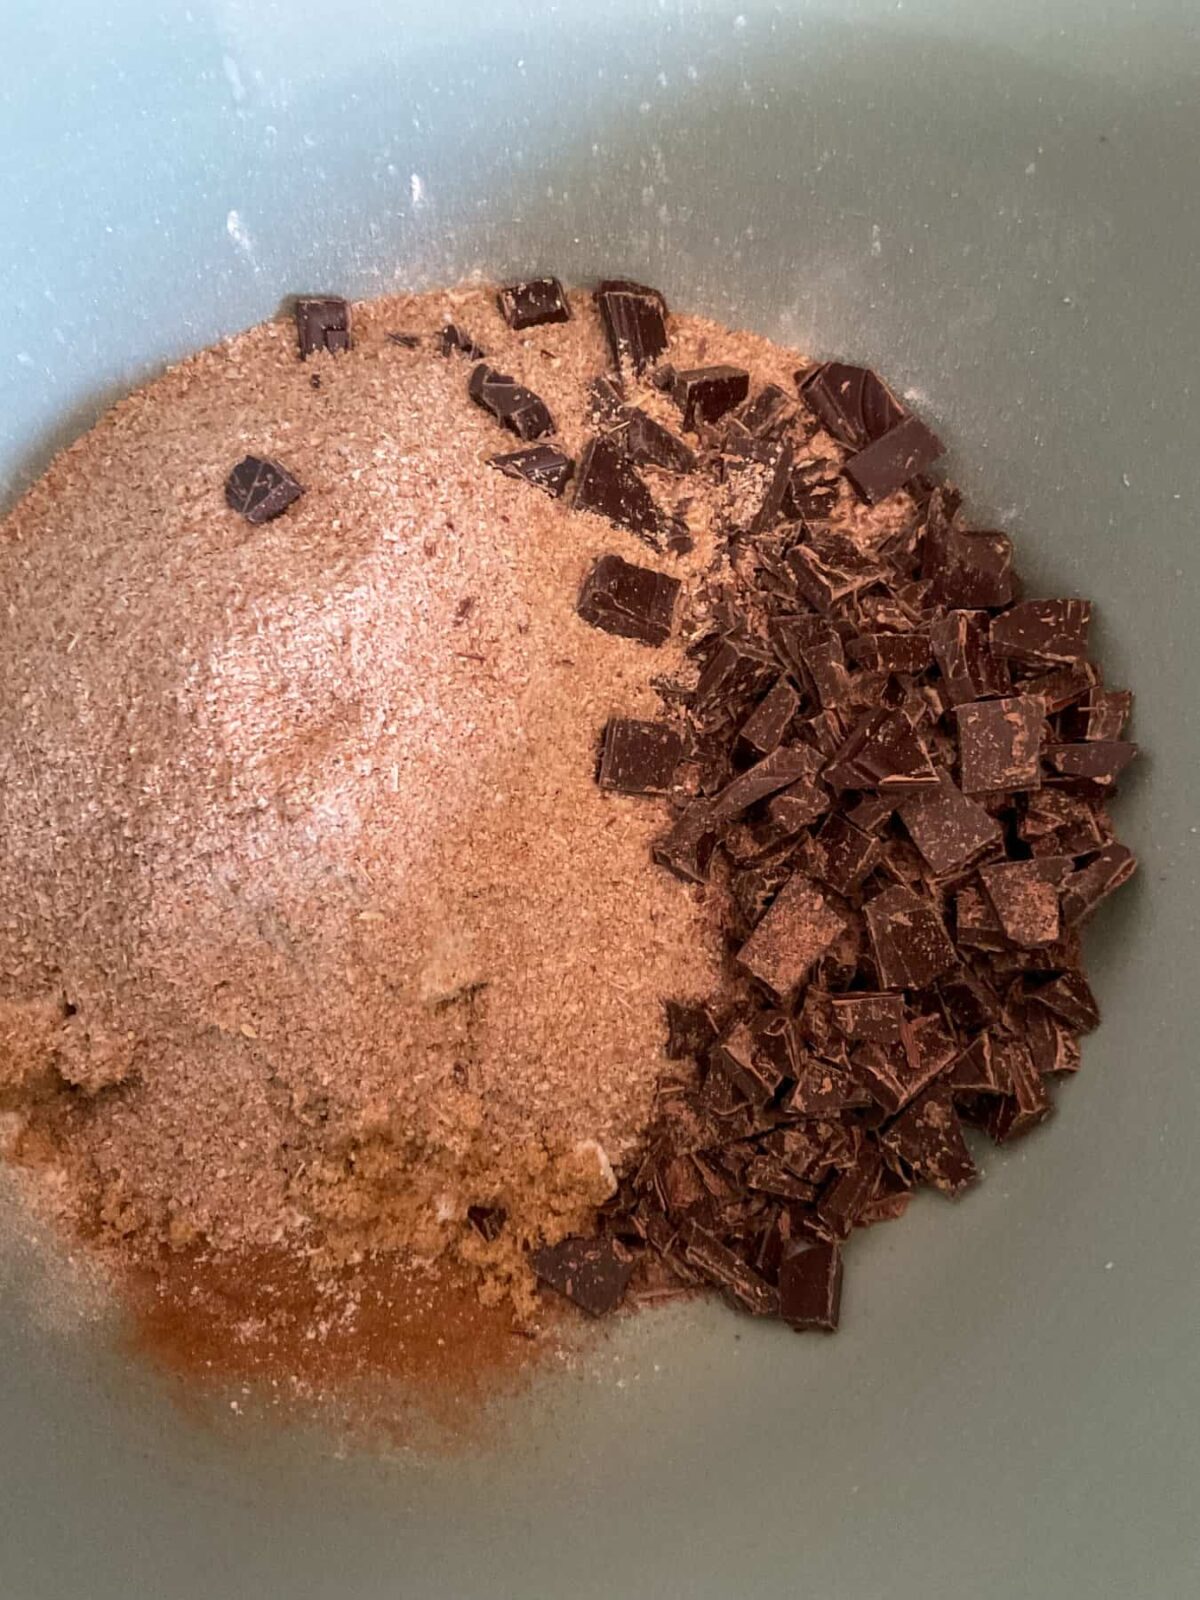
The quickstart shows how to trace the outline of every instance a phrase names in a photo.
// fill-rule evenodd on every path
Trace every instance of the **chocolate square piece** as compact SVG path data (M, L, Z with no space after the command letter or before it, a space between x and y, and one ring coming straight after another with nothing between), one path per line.
M740 728L739 739L749 750L760 755L770 754L780 743L800 705L799 697L785 678L779 678Z
M916 475L928 470L943 453L944 447L936 435L917 417L909 416L848 460L842 470L868 505L877 504L895 492Z
M960 785L965 794L1032 789L1041 787L1040 753L1044 711L1039 699L1029 696L1016 696L1009 698L977 702L955 708L960 754Z
M780 1316L796 1331L819 1330L832 1332L838 1327L843 1276L842 1254L838 1245L817 1243L806 1249L792 1251L784 1257L779 1270Z
M963 794L946 772L940 771L936 787L908 796L899 809L899 815L913 842L933 873L940 878L960 872L986 852L1002 847L1003 835L1000 826L983 807Z
M801 396L833 437L860 452L906 419L907 412L872 370L836 362L829 362L796 376Z
M1001 607L1011 603L1017 591L1011 539L1002 532L968 532L948 527L927 530L922 553L922 575L932 581L932 595L944 606L968 610Z
M470 398L493 415L500 423L525 440L531 440L553 431L554 422L544 402L529 389L519 384L511 377L480 363L471 372L468 387Z
M934 657L941 673L947 700L954 706L985 698L1011 694L1011 679L1006 664L997 661L991 652L979 615L963 611L954 611L935 619L930 628L930 638Z
M507 325L515 331L540 324L567 322L570 318L570 310L560 282L556 277L541 277L504 286L499 290L497 298L500 311Z
M797 586L804 597L817 611L828 612L846 598L880 579L883 573L877 563L843 535L829 531L814 531L805 542L797 545L788 553L787 562Z
M614 717L606 724L598 780L601 788L628 794L660 794L670 791L683 748L682 738L675 729L666 724Z
M717 1031L707 1007L701 1003L667 1000L664 1004L668 1033L668 1038L664 1052L669 1060L702 1059L716 1041Z
M517 451L489 458L489 463L508 476L523 480L555 497L561 497L573 473L573 462L557 448L547 445L535 445Z
M338 297L298 297L294 309L300 357L304 359L316 352L340 353L349 349L351 344L350 306L346 300Z
M1074 744L1051 744L1044 747L1043 758L1050 780L1061 779L1071 782L1082 780L1108 787L1114 785L1119 775L1139 753L1137 745L1129 742L1096 740Z
M633 1268L633 1261L613 1239L569 1237L556 1244L542 1247L532 1254L531 1263L538 1278L593 1317L612 1312L624 1297Z
M1086 657L1091 610L1091 602L1080 599L1023 600L992 619L990 633L992 651L999 658L1012 660L1025 665L1069 665Z
M833 998L829 1003L833 1024L849 1039L856 1042L894 1043L899 1041L904 1017L904 1003L901 996L887 993L858 993Z
M253 525L260 525L277 517L303 493L301 486L284 467L270 459L247 456L230 472L225 485L226 504Z
M895 885L868 902L865 907L866 922L881 981L886 988L925 988L958 963L958 957L934 902L902 885Z
M827 818L811 843L809 860L813 874L843 896L849 896L873 868L881 853L881 841L877 836L863 832L842 814L838 813Z
M749 373L742 369L727 365L714 365L675 373L672 390L673 398L683 411L683 425L686 430L694 430L697 421L713 423L747 397L749 386Z
M831 905L813 880L799 872L793 872L749 939L742 945L737 957L738 963L781 997L787 997L845 928L845 920Z
M628 368L639 375L667 350L666 303L659 291L625 280L604 280L597 288L594 296L617 370Z
M917 1179L951 1195L958 1195L975 1180L978 1172L965 1140L950 1088L939 1081L926 1090L881 1133L880 1141L885 1149L898 1157Z
M574 509L593 512L657 545L664 526L664 519L647 486L628 459L609 436L599 435L588 443L578 465L573 503Z
M709 866L717 838L717 826L712 817L711 805L705 800L696 800L681 816L670 831L653 846L653 859L685 882L707 883Z
M678 579L632 564L614 553L599 557L584 582L575 608L582 620L607 632L652 646L661 646L670 636L675 605L680 586Z
M615 436L617 442L634 463L655 465L665 470L683 474L693 471L697 463L696 454L686 442L639 408L628 408L623 413L624 425Z
M980 879L998 917L1006 937L1013 943L1024 948L1037 948L1052 944L1060 937L1059 893L1052 882L1048 881L1038 861L1008 861L980 868Z

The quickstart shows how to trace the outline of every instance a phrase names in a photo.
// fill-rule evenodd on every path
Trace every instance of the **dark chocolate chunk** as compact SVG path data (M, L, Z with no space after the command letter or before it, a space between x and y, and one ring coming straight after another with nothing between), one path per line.
M619 381L606 376L597 376L590 381L588 389L588 408L590 418L594 424L618 424L623 420L625 409L625 398L622 386Z
M467 1210L468 1221L487 1242L494 1242L503 1230L507 1219L507 1212L504 1207L496 1205L470 1205Z
M854 1165L841 1173L834 1179L818 1201L815 1216L827 1238L832 1241L843 1241L848 1237L872 1196L878 1179L881 1163L877 1147L872 1144L864 1147Z
M745 1183L750 1190L789 1200L810 1203L816 1197L816 1186L797 1177L780 1161L770 1156L757 1156L748 1161L743 1174Z
M664 519L647 486L610 436L600 435L588 442L578 466L573 504L576 510L590 511L632 531L653 545L658 545L664 526Z
M604 1315L614 1311L625 1295L633 1269L633 1260L614 1239L606 1238L568 1237L556 1244L542 1247L532 1254L531 1263L538 1278L549 1287L566 1297L592 1317Z
M688 1222L683 1230L684 1258L687 1264L709 1282L729 1295L739 1306L755 1315L772 1316L778 1313L779 1300L778 1291L742 1259L713 1235L694 1222Z
M899 1043L904 1015L904 1003L901 996L887 993L857 993L832 998L829 1003L833 1024L849 1039L856 1042Z
M653 465L677 473L689 473L695 469L697 462L696 454L686 442L639 408L630 408L624 412L624 426L616 437L628 456L636 463Z
M862 498L873 505L887 498L917 474L925 471L942 455L944 448L937 436L917 417L910 416L847 461L843 470Z
M709 1057L711 1067L727 1076L753 1105L766 1105L777 1094L790 1067L790 1061L781 1066L775 1052L763 1050L758 1034L744 1022L739 1021L720 1038Z
M728 533L752 538L772 527L779 518L789 479L792 455L791 443L782 440L763 445L755 453L728 458L724 464L722 498L719 510L722 525Z
M861 635L849 641L845 649L850 658L865 668L890 673L919 674L931 664L931 645L929 635L922 633L888 633L878 632Z
M817 1243L805 1249L791 1251L784 1256L779 1271L779 1294L780 1316L789 1326L798 1331L816 1330L835 1331L839 1321L843 1274L842 1250L835 1244Z
M525 440L531 440L553 431L554 423L549 410L537 395L508 376L480 363L473 368L469 381L468 392L473 401L492 414L500 423Z
M846 1111L870 1103L870 1097L850 1075L822 1058L813 1056L799 1061L794 1072L794 1081L783 1102L783 1108L790 1116L808 1119L837 1116Z
M739 420L749 433L758 437L772 437L790 421L794 407L785 391L777 385L769 383L744 404L739 414Z
M247 456L230 472L225 485L225 496L228 506L254 525L260 525L278 516L303 494L302 488L286 469L270 459Z
M959 1194L976 1179L977 1171L965 1139L949 1087L939 1081L926 1090L880 1134L883 1148L899 1158L917 1179L951 1195Z
M820 766L820 758L812 748L806 745L779 748L731 781L714 799L712 811L714 821L726 820L736 816L756 803L802 779L814 777Z
M804 542L793 547L787 557L787 564L801 594L817 611L828 612L846 598L880 579L883 573L877 563L843 535L830 531L816 531Z
M944 1081L955 1094L1010 1094L1012 1086L1004 1066L1002 1054L993 1050L991 1034L985 1031L979 1034L955 1060L945 1075Z
M932 596L942 605L966 610L995 608L1009 605L1015 597L1017 589L1011 540L1003 532L967 532L949 526L927 529L922 552L922 575L932 583Z
M724 364L675 372L672 391L673 397L683 412L683 427L692 432L698 421L712 423L746 399L749 387L749 374L743 369Z
M1077 1036L1049 1011L1034 1004L1028 1008L1026 1015L1027 1037L1032 1059L1037 1070L1042 1076L1072 1074L1080 1069L1081 1062L1080 1046Z
M668 347L665 300L658 291L626 280L604 280L597 288L594 296L615 363L619 370L627 368L638 374L655 363Z
M813 823L828 811L831 803L829 791L820 783L811 779L803 779L791 785L771 799L768 805L768 821L785 836L793 834Z
M444 357L448 357L452 354L460 354L474 362L482 361L485 357L485 352L466 331L454 324L447 324L442 328L439 338L440 353Z
M403 332L389 332L386 336L389 342L403 348L410 349L419 348L423 338L418 334Z
M1018 1039L1011 1039L994 1046L1003 1056L1002 1071L1011 1085L1011 1093L992 1100L985 1123L988 1134L998 1144L1006 1143L1030 1131L1051 1114L1053 1107L1045 1081L1037 1071L1028 1046Z
M574 471L572 461L557 448L547 445L535 445L517 451L489 458L489 463L508 476L523 480L555 497L561 497Z
M669 832L654 845L652 854L655 861L686 882L707 883L710 860L717 841L717 826L712 817L711 805L705 800L698 800L688 807Z
M1009 698L977 702L957 707L956 712L960 758L960 786L968 794L1038 788L1041 783L1040 757L1043 719L1042 703L1034 697L1016 696Z
M1037 861L1007 861L980 868L980 878L1007 938L1013 943L1024 948L1037 948L1055 943L1060 935L1059 891L1046 878Z
M963 794L946 772L940 770L936 787L908 796L899 809L899 816L913 842L935 876L944 877L959 873L984 854L1002 846L1003 834L1000 826L983 807Z
M907 413L875 373L869 369L829 361L812 370L797 373L796 380L802 397L834 439L860 452L905 420Z
M870 713L859 722L837 752L825 773L826 780L837 790L870 788L893 794L932 788L938 783L938 777L924 743L902 714L881 709Z
M870 900L864 908L868 930L881 981L886 988L927 988L959 962L934 901L897 884Z
M670 791L683 750L683 739L675 729L665 724L613 717L606 725L598 777L599 787L627 794L660 794Z
M963 887L955 897L955 931L959 946L982 950L1003 950L1006 946L1002 925L990 900L979 886L970 884Z
M856 1079L863 1084L880 1107L890 1116L898 1112L952 1064L957 1043L933 1018L920 1018L915 1021L904 1019L898 1043L865 1042L854 1049L851 1060L851 1069Z
M1072 926L1082 921L1094 911L1100 903L1131 878L1136 869L1136 858L1128 848L1118 842L1107 846L1082 867L1067 878L1062 888L1062 908L1064 920Z
M1080 971L1067 971L1030 991L1030 1000L1044 1007L1060 1018L1070 1027L1082 1032L1090 1032L1099 1025L1100 1015L1098 1004L1085 976Z
M792 467L782 507L784 516L791 519L818 523L833 516L840 496L837 474L821 462L805 461Z
M1049 773L1055 777L1071 780L1085 780L1108 787L1113 785L1120 774L1138 754L1138 745L1129 742L1097 740L1072 744L1049 744L1044 747L1043 760Z
M796 871L788 880L751 936L742 946L737 955L738 964L781 997L789 995L804 978L813 964L821 957L845 927L845 918L837 912L811 878Z
M1091 608L1090 601L1078 599L1023 600L992 619L990 631L991 648L997 657L1032 666L1069 665L1086 657Z
M786 679L780 677L742 725L739 735L741 742L751 751L759 755L768 755L779 746L800 705L799 697Z
M842 639L827 619L809 614L772 618L769 626L770 638L781 661L791 669L798 680L809 684L822 706L832 709L845 704L849 696L849 675L846 668Z
M839 812L827 818L812 841L809 854L809 862L813 875L843 896L849 896L874 867L881 853L881 841L877 836L863 832Z
M346 300L338 297L297 297L294 307L300 357L304 359L316 352L340 353L349 350L351 343L350 305Z
M664 1004L669 1037L664 1052L669 1060L703 1059L717 1039L717 1031L707 1007L701 1003L668 1000Z
M670 637L675 605L680 586L678 579L630 563L614 553L599 557L583 584L576 605L577 614L586 622L604 631L654 646L660 646Z
M1005 696L1011 693L1011 681L1006 664L997 661L992 654L985 633L970 612L954 611L935 619L930 628L930 640L934 656L941 673L947 699L952 707L984 698Z
M541 324L567 322L570 318L570 310L561 284L556 277L543 277L519 282L499 288L497 298L499 309L506 323L511 329L518 330Z
M1132 710L1133 694L1126 690L1107 691L1092 689L1081 704L1073 707L1068 716L1063 719L1063 731L1069 739L1107 743L1119 741ZM1057 710L1061 707L1051 706L1047 710Z

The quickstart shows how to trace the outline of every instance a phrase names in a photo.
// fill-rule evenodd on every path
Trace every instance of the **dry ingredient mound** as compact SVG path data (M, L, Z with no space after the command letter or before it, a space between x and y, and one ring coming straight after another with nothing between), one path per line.
M609 361L591 298L572 295L572 321L511 332L482 288L357 305L352 352L298 360L293 323L282 318L194 356L123 402L56 461L0 528L0 1097L13 1155L43 1172L64 1215L127 1258L248 1259L257 1251L293 1251L333 1269L385 1250L415 1267L453 1257L482 1272L483 1289L531 1304L524 1250L584 1224L635 1150L663 1067L663 997L706 993L718 982L719 934L703 894L650 864L665 806L602 792L594 782L598 733L612 714L652 716L662 707L649 680L679 665L680 641L655 652L582 624L573 609L582 576L608 550L695 582L712 555L702 505L690 513L700 538L690 557L655 556L631 535L486 466L508 437L467 396L468 362L441 353L436 334L449 319L468 329L495 365L538 391L572 455L585 443L587 384ZM692 318L672 319L672 356L683 365L728 359L788 383L797 355ZM284 517L255 528L224 504L225 478L247 453L281 460L306 490ZM469 1206L503 1207L509 1222L493 1242L469 1225Z

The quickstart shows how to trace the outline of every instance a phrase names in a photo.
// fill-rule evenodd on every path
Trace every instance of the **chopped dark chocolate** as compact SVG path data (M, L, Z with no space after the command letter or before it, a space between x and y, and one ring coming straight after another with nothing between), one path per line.
M707 800L696 800L679 818L672 829L654 845L652 854L655 861L686 882L704 883L708 881L709 864L716 845L718 825L713 821L711 806Z
M762 1049L759 1037L744 1021L738 1021L718 1040L709 1057L711 1067L727 1076L753 1105L767 1105L782 1086L786 1073L772 1053Z
M418 348L422 342L422 336L414 333L394 331L387 334L388 341L402 348L411 349Z
M670 792L683 750L683 740L678 731L666 724L623 718L612 718L605 727L598 778L600 787L626 794L660 794Z
M845 919L830 903L812 879L796 871L788 880L755 930L738 952L738 964L782 998L793 991L845 927Z
M446 358L453 354L459 354L474 362L482 361L485 357L485 352L466 331L454 324L447 324L442 328L439 338L440 354Z
M841 812L828 816L812 841L809 854L809 865L814 876L831 887L838 894L849 896L862 882L874 867L881 853L882 846L879 837L861 831Z
M726 1293L738 1305L754 1315L771 1316L778 1314L779 1300L778 1291L749 1265L716 1237L694 1222L688 1222L683 1231L685 1262L706 1280Z
M665 520L648 487L610 436L598 435L589 441L578 464L573 504L576 510L590 511L632 531L653 545L659 545Z
M876 789L893 795L937 786L938 777L923 741L901 714L881 709L870 713L859 722L836 753L825 774L827 781L836 789Z
M337 353L349 350L351 343L351 318L349 302L339 297L297 297L294 308L300 357L305 360L309 355L320 352Z
M1011 1039L995 1046L1003 1058L1002 1072L1011 1085L1011 1093L991 1100L985 1124L988 1134L998 1144L1007 1143L1028 1132L1051 1114L1053 1106L1045 1081L1036 1069L1028 1046L1019 1039Z
M680 586L678 579L630 563L614 553L599 557L583 584L575 608L582 620L607 632L652 646L660 646L670 637L675 605Z
M225 485L226 504L253 525L260 525L277 517L304 493L301 486L285 468L270 459L247 456L230 472Z
M917 474L924 472L942 455L944 448L937 436L917 417L909 416L848 460L843 470L862 498L873 505L887 498Z
M930 641L950 706L959 706L979 699L1011 695L1011 681L1006 664L996 660L991 652L986 635L975 616L966 611L952 611L935 619L930 628Z
M924 633L887 633L879 632L861 635L849 641L846 648L850 658L865 668L892 673L919 674L931 664L931 644L929 635Z
M714 799L712 809L713 821L722 821L736 816L761 800L803 779L814 777L821 765L820 757L809 745L778 748L749 769L732 780Z
M1060 912L1058 891L1045 875L1037 861L1007 861L980 868L980 878L1007 938L1013 943L1024 948L1037 948L1055 943L1060 936Z
M871 899L864 908L867 926L881 981L886 988L911 989L927 988L959 962L934 901L898 884Z
M901 996L887 993L859 993L831 998L830 1009L835 1026L850 1040L883 1043L899 1042L904 1015L904 1003Z
M990 631L991 646L995 656L1030 666L1070 665L1086 656L1091 610L1090 602L1080 599L1023 600L992 619Z
M743 369L724 364L675 372L672 390L673 397L682 410L684 430L694 431L697 421L713 423L746 398L749 387L749 374Z
M870 1097L848 1073L822 1058L814 1056L802 1060L796 1065L792 1085L785 1098L783 1108L790 1116L808 1119L837 1116L846 1111L870 1103Z
M749 751L759 755L769 755L779 746L800 705L800 698L786 679L780 677L751 713L740 729L739 738Z
M956 710L960 760L960 786L966 795L1038 788L1041 783L1040 757L1043 721L1042 702L1027 695L960 705Z
M647 366L653 365L669 346L666 325L667 308L663 296L656 290L625 280L604 280L597 288L594 296L617 370L628 369L640 375Z
M653 465L672 472L685 474L694 470L697 463L696 454L686 442L639 408L628 408L624 413L624 425L616 435L616 440L634 463Z
M608 1238L568 1237L556 1244L544 1246L532 1253L531 1263L538 1278L549 1287L566 1297L591 1316L601 1316L615 1310L625 1295L633 1269L633 1260L616 1240Z
M553 431L554 423L549 410L538 396L506 374L502 374L480 362L473 369L469 379L468 392L473 401L493 414L496 420L523 439L531 440Z
M1047 744L1043 750L1043 761L1049 773L1054 775L1049 781L1059 778L1070 780L1084 780L1107 787L1113 785L1120 774L1138 754L1138 745L1127 742L1096 740L1072 744Z
M796 379L801 396L833 437L857 451L861 451L905 420L907 413L875 373L869 369L828 361L812 370L796 373Z
M927 1089L880 1134L880 1141L885 1150L898 1157L917 1179L951 1195L958 1195L976 1179L977 1172L954 1105L951 1089L940 1081Z
M879 580L882 575L881 569L875 561L844 535L827 530L813 532L805 542L795 545L788 554L787 563L800 593L817 610L827 613L851 595Z
M588 413L593 424L617 424L623 420L625 409L625 395L620 381L606 376L599 376L592 379L588 388Z
M877 1145L870 1144L863 1147L856 1162L833 1179L818 1201L815 1211L815 1220L828 1240L840 1242L846 1239L871 1198L879 1175L881 1160Z
M932 581L932 595L943 606L966 610L995 608L1009 605L1017 593L1011 540L1002 532L968 532L947 526L927 528L922 551L922 576Z
M729 534L751 538L771 528L779 518L789 479L793 448L787 440L779 440L760 446L755 452L726 458L723 472L723 492L719 513L722 525Z
M1133 694L1126 690L1103 691L1094 689L1063 720L1063 731L1069 739L1107 743L1119 740L1132 711ZM1053 711L1060 707L1048 707Z
M768 803L768 821L785 836L791 835L815 822L829 810L831 797L826 787L814 779L801 779L774 796Z
M954 1093L995 1095L1011 1092L1011 1082L1007 1076L1002 1055L993 1049L991 1034L983 1031L957 1057L945 1075L945 1082Z
M840 496L838 475L822 462L804 461L792 467L782 509L785 517L811 523L824 521L833 516Z
M1080 971L1067 971L1048 982L1031 989L1029 999L1046 1008L1073 1028L1081 1032L1090 1032L1099 1025L1100 1015L1098 1004L1085 976Z
M703 1003L668 1000L664 1003L668 1032L665 1054L670 1060L693 1059L703 1059L717 1039L717 1030L709 1010Z
M999 823L979 804L962 793L945 770L939 772L937 786L909 795L899 809L899 815L912 841L935 876L945 877L960 873L984 854L1002 847L1003 833Z
M548 276L518 282L500 288L497 297L499 309L506 323L511 329L518 330L541 324L567 322L570 318L570 310L561 284L557 278Z
M1064 920L1072 926L1082 921L1092 913L1100 903L1132 877L1136 869L1136 858L1128 848L1118 843L1107 846L1082 867L1067 878L1062 888L1062 908Z
M783 389L769 382L742 406L738 419L749 433L761 438L772 437L789 424L794 410L794 404Z
M779 1305L781 1319L796 1331L819 1330L835 1332L839 1321L843 1274L842 1250L835 1244L816 1243L807 1248L790 1251L784 1256L779 1269Z
M557 448L547 445L534 445L517 451L489 458L489 463L508 476L521 479L555 497L560 497L564 492L574 470L572 461Z
M469 1222L486 1242L493 1242L500 1236L507 1220L507 1212L504 1207L496 1205L469 1205L467 1211L467 1217Z

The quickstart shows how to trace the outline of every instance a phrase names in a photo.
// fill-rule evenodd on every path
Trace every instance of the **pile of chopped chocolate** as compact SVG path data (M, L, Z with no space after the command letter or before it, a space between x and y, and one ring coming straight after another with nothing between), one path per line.
M1008 536L967 527L956 489L929 476L942 445L871 370L830 362L797 373L794 396L735 367L672 370L664 298L641 285L609 280L595 292L616 372L596 377L590 398L596 432L577 465L547 445L497 458L495 465L557 495L574 479L574 504L632 530L659 552L688 548L685 531L658 508L639 467L706 476L720 493L723 547L689 619L695 681L662 684L663 721L611 720L603 734L598 782L622 794L668 796L677 816L655 851L660 866L713 891L728 938L733 999L717 1015L699 1000L668 1004L669 1054L682 1068L663 1086L643 1157L599 1219L595 1238L569 1238L534 1255L538 1276L593 1315L613 1310L630 1289L715 1286L740 1308L804 1329L837 1327L844 1243L854 1229L902 1215L917 1184L956 1196L977 1177L964 1123L1005 1144L1050 1115L1054 1080L1079 1068L1079 1036L1097 1026L1098 1010L1082 968L1079 928L1088 915L1134 872L1133 855L1115 839L1106 806L1137 747L1122 739L1132 695L1107 688L1088 654L1089 602L1077 598L1021 599ZM584 621L652 647L670 638L681 585L672 577L605 554L586 578L577 606ZM470 392L526 440L553 428L537 397L477 365ZM565 314L565 299L552 278L502 290L501 305L514 327ZM878 543L855 538L841 479L869 506L902 493L912 513ZM645 377L679 405L678 434L625 400L630 385Z

